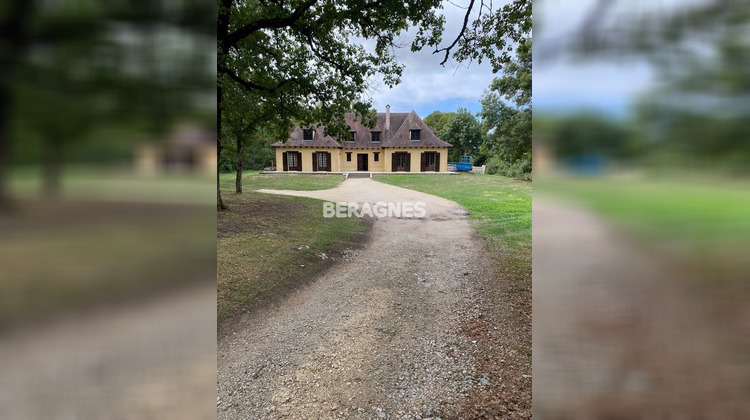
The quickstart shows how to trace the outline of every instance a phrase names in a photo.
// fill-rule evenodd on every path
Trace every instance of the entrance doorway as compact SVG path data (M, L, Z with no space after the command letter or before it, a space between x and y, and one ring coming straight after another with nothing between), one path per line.
M368 171L368 154L357 154L357 171Z

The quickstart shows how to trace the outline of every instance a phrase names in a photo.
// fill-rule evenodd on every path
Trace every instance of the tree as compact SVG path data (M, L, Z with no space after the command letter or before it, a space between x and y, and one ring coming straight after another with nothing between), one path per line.
M588 12L581 25L566 35L546 40L542 31L544 50L537 49L537 58L554 59L564 54L579 60L638 61L650 65L659 83L643 94L634 107L636 118L632 124L639 133L635 145L644 156L653 162L661 160L667 164L714 165L746 174L750 158L750 147L739 139L747 138L750 113L750 87L747 64L750 57L750 44L747 37L747 29L750 22L750 3L721 0L708 0L659 8L659 13L652 13L645 7L645 13L637 14L613 0L599 0Z
M344 113L352 111L362 116L365 125L373 125L375 121L370 102L362 96L372 76L379 75L390 88L399 82L403 67L395 61L393 50L399 46L398 36L411 26L417 27L417 34L411 45L412 52L427 46L435 46L435 53L444 53L446 58L451 54L459 60L479 59L483 56L491 57L494 63L502 63L517 33L530 30L531 20L530 0L516 0L496 13L481 0L479 4L479 16L475 22L469 22L470 13L476 5L474 0L469 5L462 29L454 42L443 48L439 48L445 19L436 12L443 6L440 0L419 1L415 0L344 0L336 2L309 0L294 0L283 3L261 0L246 1L220 0L218 14L218 80L217 153L222 153L222 115L231 105L223 103L224 91L234 86L243 87L251 99L245 112L258 116L276 117L272 131L289 131L292 120L303 125L323 124L330 135L344 135L348 130L344 121ZM357 39L375 42L371 51L352 41ZM217 173L217 209L224 208L221 198ZM475 53L475 46L483 52Z
M515 47L527 37L531 30L532 22L532 7L531 0L513 0L499 8L493 9L492 1L487 2L471 0L466 9L463 24L459 34L451 44L442 48L436 47L434 53L444 53L443 66L448 60L453 47L458 47L452 57L460 62L477 60L480 64L484 59L489 59L494 73L499 72L505 63L510 61ZM471 14L476 11L477 15L474 21L469 22Z
M437 134L444 127L446 123L451 117L455 115L455 112L442 112L436 110L431 113L426 117L422 120Z
M21 0L0 7L0 31L5 35L0 42L2 50L0 88L0 205L9 201L5 178L9 164L15 153L10 146L27 147L18 140L18 125L40 143L40 149L44 152L45 188L50 195L58 192L64 153L98 126L124 126L139 125L157 134L187 110L196 108L196 87L210 87L209 71L205 61L210 58L202 46L215 29L211 16L204 3L198 2L156 0L135 8L128 2L101 3L65 0L53 2Z
M482 129L481 124L466 108L459 108L452 116L448 118L442 128L438 133L438 137L445 141L450 142L453 146L449 152L449 161L458 161L461 156L466 155L474 156L477 153L482 142Z
M523 41L517 49L517 60L506 64L503 69L504 76L494 79L489 90L483 97L481 101L483 107L480 114L483 119L487 133L481 150L488 155L496 155L507 163L512 163L521 159L528 159L530 164L532 117L532 46L530 38ZM505 101L511 102L509 106Z

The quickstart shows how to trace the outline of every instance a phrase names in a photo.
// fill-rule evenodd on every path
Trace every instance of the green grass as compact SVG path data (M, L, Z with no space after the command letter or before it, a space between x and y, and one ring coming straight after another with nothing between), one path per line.
M664 239L695 244L743 243L750 244L750 191L742 185L736 185L729 182L717 182L709 183L698 181L687 182L678 180L626 180L599 178L540 184L538 190L542 193L575 200L609 219L650 239Z
M261 189L295 190L300 191L318 190L334 188L343 182L345 178L341 175L288 174L262 174L256 171L247 171L243 173L243 191L249 191ZM220 183L222 191L226 190L230 193L234 192L236 173L222 173L220 176Z
M507 284L517 306L527 315L531 315L531 183L493 175L461 174L463 175L375 175L374 180L435 195L455 201L467 210L474 227L484 240L488 250L495 260L500 274Z
M682 179L671 177L648 179L615 179L611 178L579 179L540 183L536 192L577 203L597 213L636 241L650 248L662 258L694 274L704 285L729 290L742 284L747 285L747 273L750 268L750 261L747 257L750 247L750 193L745 182L713 179L687 178Z
M68 198L85 199L104 199L123 201L187 203L196 204L210 204L215 202L215 177L204 175L188 174L160 175L151 177L137 175L122 169L109 169L88 167L81 165L69 165L64 168L61 183L61 195ZM9 175L11 192L16 196L24 198L37 198L42 196L42 168L36 166L14 167Z
M81 202L70 200L55 202L35 200L22 200L14 212L0 214L0 265L4 274L0 287L0 329L22 325L29 321L51 319L60 314L142 297L166 288L180 286L192 281L204 281L213 277L215 262L212 252L215 248L213 206L188 206L122 203Z
M331 264L331 259L322 259L319 254L324 253L330 257L338 256L343 249L356 247L363 242L369 231L369 223L362 219L350 218L322 218L322 201L306 198L278 196L252 192L247 192L239 195L223 190L225 202L231 210L218 213L217 273L218 277L218 319L220 323L236 318L240 314L254 310L265 302L273 300L302 285Z

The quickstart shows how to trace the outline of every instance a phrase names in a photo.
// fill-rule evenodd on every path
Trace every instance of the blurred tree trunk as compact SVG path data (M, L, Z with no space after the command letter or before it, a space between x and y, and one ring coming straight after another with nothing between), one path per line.
M238 194L242 193L242 174L243 170L242 149L242 136L238 134L236 141L236 160L237 158L236 167L236 193Z
M0 23L0 49L4 50L0 58L0 208L7 208L10 203L10 196L8 175L13 135L10 130L10 115L12 108L12 93L14 85L13 80L22 55L28 42L29 19L36 0L15 0L10 5L6 5Z
M11 137L8 126L9 118L9 93L7 88L4 84L0 88L0 210L7 207L10 202L10 196L8 183L8 170L10 154L10 145Z
M44 158L43 163L43 192L46 198L55 198L59 197L61 189L61 180L63 161L63 139L57 136L45 143L45 149L43 153Z

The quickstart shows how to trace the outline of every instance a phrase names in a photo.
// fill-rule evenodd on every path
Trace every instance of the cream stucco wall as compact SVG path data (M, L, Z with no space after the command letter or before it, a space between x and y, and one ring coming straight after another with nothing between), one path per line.
M301 153L302 165L302 171L312 172L312 156L314 152L321 151L326 151L331 153L331 168L332 172L357 172L357 154L368 154L368 172L390 172L392 165L392 155L396 152L406 152L410 153L410 166L411 172L420 172L421 158L421 153L425 151L434 151L439 153L440 157L440 172L447 172L448 154L448 149L420 148L392 148L377 150L349 149L334 149L276 148L276 163L278 172L283 170L283 152L292 151L296 151ZM351 161L347 163L346 156L347 152L351 153ZM378 162L374 162L374 153L379 153L379 158Z
M410 153L410 172L420 172L421 162L421 153L427 151L434 151L439 153L440 167L438 172L447 172L447 165L448 149L415 148L390 148L385 150L385 155L383 161L384 166L389 173L392 166L392 159L393 153L400 152L405 152Z
M339 157L339 149L327 148L312 149L310 148L276 148L276 163L277 171L283 171L283 153L292 151L301 153L302 172L313 172L313 163L312 165L313 157L314 152L329 152L331 155L331 172L340 172Z
M384 150L342 149L340 151L340 159L341 167L340 171L345 172L357 172L357 154L366 154L368 157L368 172L383 172L385 167L383 162L384 156ZM347 162L346 157L346 153L351 153L351 161ZM374 161L374 154L378 152L379 158L377 162Z

